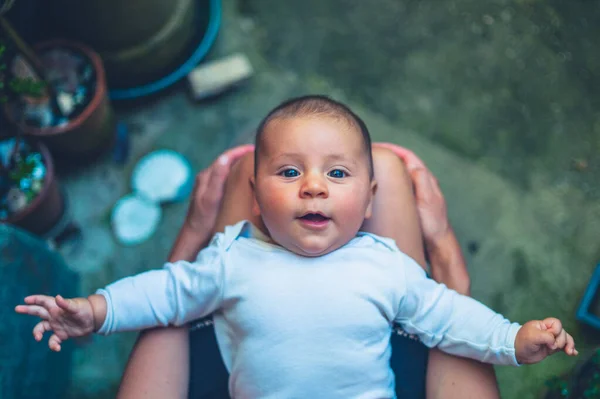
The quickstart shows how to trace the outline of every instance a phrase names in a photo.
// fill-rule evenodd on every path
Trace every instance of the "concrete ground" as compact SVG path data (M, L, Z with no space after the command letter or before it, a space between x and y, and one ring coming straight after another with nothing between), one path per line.
M324 93L346 102L366 120L375 141L390 141L409 147L422 157L438 177L448 201L450 216L467 255L474 296L518 322L550 315L560 317L576 337L581 352L599 343L598 335L580 326L573 316L595 264L600 260L600 185L600 121L598 87L600 77L599 10L593 2L549 0L511 0L395 1L307 0L300 2L268 0L224 0L223 26L211 59L240 50L249 56L257 73L246 85L212 102L192 103L183 88L139 109L118 111L132 132L132 155L124 168L107 159L63 178L74 218L81 224L85 237L78 251L63 250L70 266L81 274L81 293L87 293L117 278L162 265L185 214L186 204L167 205L158 231L150 240L136 247L120 247L111 235L109 216L113 202L129 191L129 174L136 160L152 149L169 148L182 152L198 171L209 164L218 153L233 145L252 141L252 131L269 108L290 96L308 93ZM76 351L71 398L113 397L135 336L126 334L106 338L95 337ZM535 366L497 369L503 398L535 398L547 378L568 369L575 361L559 355Z

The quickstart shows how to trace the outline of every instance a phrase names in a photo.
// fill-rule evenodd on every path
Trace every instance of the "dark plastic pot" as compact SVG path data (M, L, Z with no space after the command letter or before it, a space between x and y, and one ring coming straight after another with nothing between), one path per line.
M176 60L166 73L158 79L140 84L128 84L121 86L117 86L109 85L110 89L109 95L112 100L135 100L154 95L164 90L169 88L187 76L205 57L216 40L219 31L221 20L221 0L194 0L197 2L196 6L196 13L194 25L196 31L188 49L183 52L181 61Z
M55 176L53 160L47 147L41 143L33 143L33 147L41 153L46 169L46 173L43 187L36 197L24 208L20 211L12 215L2 223L14 225L37 235L44 235L50 231L61 219L65 210L65 201Z
M162 30L178 7L178 1L153 0L88 0L84 1L62 0L54 0L55 6L62 11L54 16L64 24L64 31L71 36L89 45L100 52L117 50L138 45Z
M46 50L57 47L71 49L85 55L91 61L96 74L96 91L87 107L65 125L42 128L25 125L17 122L14 113L7 109L7 117L13 124L17 124L25 134L37 138L45 143L56 156L80 160L85 160L100 153L111 145L115 137L116 121L108 96L106 79L102 62L98 54L82 44L64 40L54 40L39 44L35 47L36 51L42 53Z
M145 40L133 46L123 48L113 51L102 51L101 54L105 64L110 85L120 87L145 83L156 79L164 75L175 60L179 59L184 50L188 47L194 33L195 0L174 0L173 4L177 5L172 15L161 28Z
M148 82L163 76L189 45L195 32L194 23L196 0L94 0L78 1L58 0L59 8L70 11L56 16L61 19L69 36L83 41L98 51L104 62L110 87L127 87Z

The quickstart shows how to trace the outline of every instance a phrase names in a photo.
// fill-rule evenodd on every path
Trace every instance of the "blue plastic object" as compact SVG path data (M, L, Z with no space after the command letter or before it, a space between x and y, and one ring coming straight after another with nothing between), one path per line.
M186 76L194 69L207 54L216 39L220 27L222 10L221 9L221 0L210 0L209 7L209 19L206 31L199 45L188 59L172 73L156 81L140 86L132 88L109 90L109 95L112 100L124 100L133 99L153 94L167 88Z
M129 155L130 149L129 134L127 125L123 122L118 122L116 132L116 136L113 153L113 158L116 163L123 166L126 162Z
M600 264L598 264L592 276L576 314L577 319L595 328L600 329L600 316L591 313L590 308L594 300L600 300L600 298L595 298L596 294L600 296L599 289L600 291Z

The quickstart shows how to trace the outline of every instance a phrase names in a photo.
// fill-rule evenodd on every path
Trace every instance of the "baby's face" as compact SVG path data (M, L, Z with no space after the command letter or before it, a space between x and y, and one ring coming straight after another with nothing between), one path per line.
M274 120L267 125L263 133L255 181L256 211L260 213L272 239L279 244L291 251L304 256L317 256L326 254L342 246L355 236L365 219L370 217L372 200L376 183L370 179L368 161L360 131L345 122L326 117L301 117Z

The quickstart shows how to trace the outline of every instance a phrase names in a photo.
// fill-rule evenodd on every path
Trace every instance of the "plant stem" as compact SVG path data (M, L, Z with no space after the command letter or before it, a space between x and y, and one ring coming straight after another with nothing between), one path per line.
M5 166L3 161L1 159L0 161L0 176L3 176L8 177L9 173L9 170L7 166Z
M43 80L46 84L45 89L48 95L52 112L56 115L62 115L62 112L57 102L57 95L54 88L46 77L45 71L41 62L35 53L25 42L15 30L4 16L0 15L0 28L6 35L36 74L38 78Z
M15 141L12 148L8 158L9 166L14 160L15 162L15 157L19 149L19 146L22 139L21 136L21 131L20 128L17 134L14 138Z

